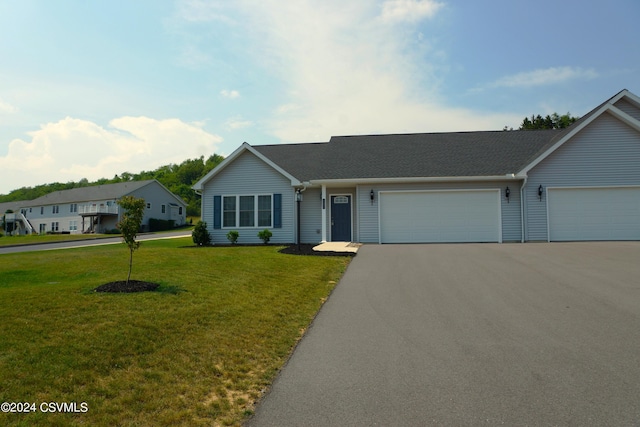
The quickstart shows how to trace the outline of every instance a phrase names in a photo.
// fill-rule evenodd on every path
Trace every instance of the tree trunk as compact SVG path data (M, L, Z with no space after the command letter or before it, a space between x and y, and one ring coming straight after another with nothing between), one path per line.
M132 268L132 262L133 254L133 250L130 250L130 255L129 270L127 280L127 286L128 286L130 279Z

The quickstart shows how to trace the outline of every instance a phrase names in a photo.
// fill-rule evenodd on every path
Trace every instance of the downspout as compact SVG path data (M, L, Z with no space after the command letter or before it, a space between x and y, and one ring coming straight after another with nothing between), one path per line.
M525 205L524 190L527 183L528 177L529 176L525 175L521 187L520 193L521 205L521 243L525 243Z
M302 193L307 190L307 186L302 182L302 188L296 188L297 215L297 244L298 252L300 252L301 238L301 205Z

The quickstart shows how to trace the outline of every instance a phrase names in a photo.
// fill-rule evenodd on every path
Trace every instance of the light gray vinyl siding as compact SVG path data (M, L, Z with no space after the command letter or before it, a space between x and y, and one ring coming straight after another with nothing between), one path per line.
M360 243L379 243L379 220L378 215L379 191L429 190L492 189L500 189L501 193L502 242L521 241L520 185L519 181L507 181L505 182L457 182L397 184L368 185L358 187L359 212L358 217ZM510 198L508 202L504 195L507 185L510 189ZM374 192L374 202L370 201L370 192L373 188Z
M176 226L186 223L186 205L178 200L161 185L157 182L152 182L145 186L133 191L130 195L135 197L144 199L146 203L150 203L151 207L147 209L145 206L143 221L143 228L148 229L149 219L171 220L171 209L170 204L172 203L182 207L182 215L178 218L174 218ZM165 213L161 212L163 204L165 207Z
M204 185L202 193L202 219L206 222L214 243L228 243L226 235L230 229L226 228L218 229L213 229L213 195L239 195L282 194L282 228L271 228L272 234L271 243L291 243L295 241L295 211L294 192L289 180L251 153L246 151ZM239 233L238 243L259 243L263 242L256 236L258 232L265 227L237 227L236 229Z
M316 244L320 242L322 238L321 230L322 224L322 211L321 188L309 188L303 192L303 200L301 203L301 242L304 243Z
M543 192L542 201L538 197L538 189L541 184L545 190L547 187L571 187L640 185L640 134L636 131L611 115L605 113L564 144L530 171L525 191L526 229L525 240L530 241L547 241L547 219L546 190Z

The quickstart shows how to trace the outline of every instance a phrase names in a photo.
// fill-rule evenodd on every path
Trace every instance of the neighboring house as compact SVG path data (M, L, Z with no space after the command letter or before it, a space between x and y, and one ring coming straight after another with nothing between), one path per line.
M245 143L193 186L202 196L202 218L207 224L214 241L223 242L229 230L239 230L240 242L259 242L256 233L267 227L273 231L272 243L296 243L299 228L301 242L352 241L367 243L570 241L579 240L640 240L640 98L625 89L584 116L570 127L562 130L441 133L333 137L328 143L287 144L255 146ZM296 198L299 193L302 197L299 224Z
M128 195L145 199L146 205L143 220L143 231L148 229L149 219L172 220L176 226L184 225L186 216L186 203L170 191L156 180L132 181L119 183L84 187L54 192L30 201L0 204L0 208L4 213L8 208L14 211L15 215L7 215L9 222L13 220L19 233L67 232L71 234L84 233L101 233L117 228L116 224L121 218L123 211L116 202L121 198Z

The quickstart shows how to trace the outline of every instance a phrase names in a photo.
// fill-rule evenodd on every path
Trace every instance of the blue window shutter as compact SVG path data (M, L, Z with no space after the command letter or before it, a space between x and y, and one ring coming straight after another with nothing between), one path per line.
M213 223L213 228L216 229L221 229L221 196L219 195L215 195L214 198L214 202Z
M274 220L274 228L282 228L282 195L280 194L275 194L273 195L274 199L274 214L273 212Z

